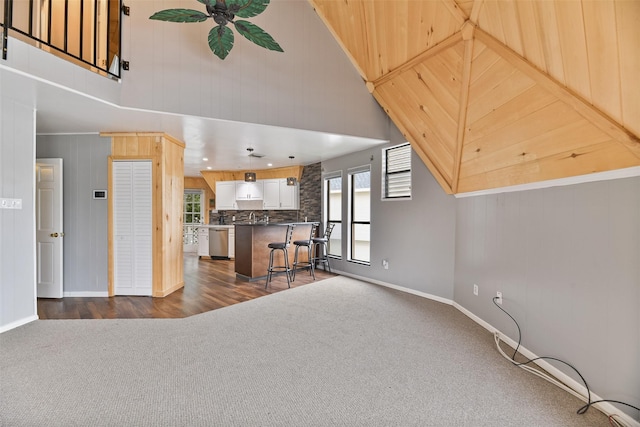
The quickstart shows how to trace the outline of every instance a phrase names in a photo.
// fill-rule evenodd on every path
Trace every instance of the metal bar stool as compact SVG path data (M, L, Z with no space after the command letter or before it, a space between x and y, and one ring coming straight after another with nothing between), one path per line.
M269 243L268 246L271 249L265 289L266 289L270 281L271 281L274 270L283 270L286 274L288 287L290 288L290 284L292 272L289 262L288 253L288 248L291 243L293 231L295 225L289 224L286 231L286 237L284 242L277 242ZM273 266L274 254L275 250L280 250L283 252L284 260L284 265L280 266Z
M313 256L314 265L318 264L322 264L325 266L322 268L331 272L329 261L328 252L328 243L333 229L335 225L334 223L328 223L324 232L323 236L314 238L312 238L314 249L314 258ZM321 251L320 255L318 252L319 248Z
M319 223L312 223L309 239L305 240L297 240L292 243L295 245L295 253L293 267L293 279L295 282L296 270L300 268L309 268L310 273L315 281L314 265L312 253L313 245L313 241L311 240L315 237ZM299 250L301 246L307 247L307 261L298 261Z

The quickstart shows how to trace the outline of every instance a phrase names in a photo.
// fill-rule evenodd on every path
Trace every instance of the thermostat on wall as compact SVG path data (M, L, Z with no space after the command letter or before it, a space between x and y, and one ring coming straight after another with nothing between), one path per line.
M107 190L93 190L93 198L96 199L107 199Z

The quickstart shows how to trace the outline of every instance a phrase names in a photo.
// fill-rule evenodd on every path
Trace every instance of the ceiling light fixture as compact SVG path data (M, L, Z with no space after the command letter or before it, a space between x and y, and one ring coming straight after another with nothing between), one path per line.
M256 173L251 171L251 162L252 152L255 150L252 148L246 148L249 153L250 165L249 172L245 172L244 178L245 182L255 182L256 180Z
M290 176L286 178L287 187L288 186L295 186L297 182L297 178L294 176ZM292 162L295 157L293 156L292 156L289 156L289 158Z
M198 2L204 4L206 8L206 12L190 9L167 9L155 13L148 19L172 22L184 22L189 23L204 22L211 17L216 25L209 31L208 38L209 47L216 56L223 60L228 55L234 44L234 34L230 24L234 26L237 32L252 42L269 50L283 52L281 46L265 31L254 23L239 18L251 18L263 12L269 4L269 0L255 1L241 1L235 0L227 2L223 0L198 0Z

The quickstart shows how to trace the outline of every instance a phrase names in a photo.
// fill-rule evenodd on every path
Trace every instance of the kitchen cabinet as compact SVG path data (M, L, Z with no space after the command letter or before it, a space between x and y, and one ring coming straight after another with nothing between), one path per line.
M231 227L229 230L228 240L229 242L229 246L228 255L230 259L234 259L235 257L235 227Z
M280 208L280 179L268 179L263 181L264 190L263 193L263 209L268 210L275 210Z
M280 179L279 182L279 209L284 209L295 210L299 209L299 182L292 186L287 185L286 179Z
M209 257L209 227L199 227L198 230L198 253L197 251L199 257Z
M235 181L235 189L236 193L235 198L237 200L263 200L263 180L254 182Z
M237 209L236 198L236 181L217 181L216 184L216 210L233 210Z

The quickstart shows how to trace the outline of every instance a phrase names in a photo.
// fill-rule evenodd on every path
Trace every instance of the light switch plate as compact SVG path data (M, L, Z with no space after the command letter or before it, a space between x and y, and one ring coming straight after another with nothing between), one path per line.
M0 208L5 209L22 209L22 199L0 198Z

